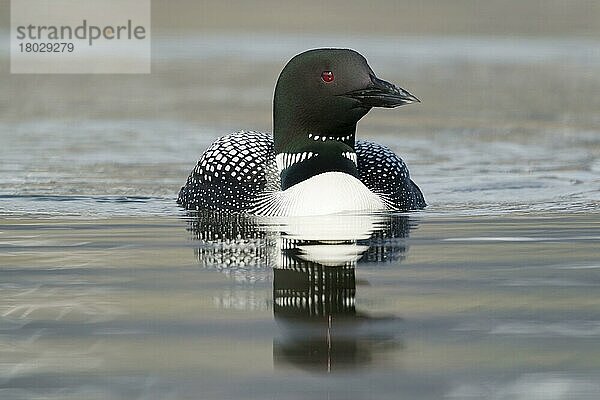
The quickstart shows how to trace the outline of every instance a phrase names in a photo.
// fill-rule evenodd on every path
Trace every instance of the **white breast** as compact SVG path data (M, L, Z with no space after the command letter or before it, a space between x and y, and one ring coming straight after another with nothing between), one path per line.
M324 215L345 212L359 212L383 210L387 209L382 200L355 177L341 172L327 172L312 177L296 184L284 191L269 194L262 199L253 211L256 215L299 216Z

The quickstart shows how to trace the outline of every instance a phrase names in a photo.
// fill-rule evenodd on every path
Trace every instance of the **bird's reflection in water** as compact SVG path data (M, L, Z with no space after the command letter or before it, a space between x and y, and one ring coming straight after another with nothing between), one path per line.
M329 372L362 366L375 361L390 349L400 346L401 319L394 316L375 316L357 310L356 303L357 291L356 266L362 264L370 267L383 264L396 265L405 256L408 249L406 242L410 230L416 225L405 215L348 215L286 219L263 219L237 215L202 213L190 220L190 229L201 244L197 250L198 259L203 267L216 268L244 283L273 278L273 312L281 333L273 340L273 359L276 366L290 365L309 370Z

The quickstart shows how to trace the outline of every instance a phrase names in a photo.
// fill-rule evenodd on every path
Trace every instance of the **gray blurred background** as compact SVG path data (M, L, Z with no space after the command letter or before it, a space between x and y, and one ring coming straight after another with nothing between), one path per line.
M428 60L422 63L410 52L402 59L402 46L390 49L401 62L386 67L386 77L409 87L424 100L422 105L401 110L406 119L443 114L444 122L430 121L437 124L455 124L445 118L493 116L505 111L513 118L523 117L523 108L532 107L526 113L575 119L583 125L594 125L600 121L577 118L577 114L600 109L598 73L573 74L567 67L573 63L566 59L540 70L532 47L528 64L511 65L511 59L493 66L470 62L470 47L450 43L444 46L443 38L501 39L504 47L520 49L523 45L542 41L559 42L568 38L599 40L600 36L600 2L589 0L493 0L345 1L341 0L289 2L269 1L226 1L156 0L152 3L153 71L151 75L127 76L86 75L82 76L10 75L5 44L0 69L0 118L4 121L19 121L34 114L42 118L158 118L226 121L234 125L252 123L257 128L268 129L270 125L270 95L279 70L298 50L290 41L294 38L311 36L303 41L309 46L314 43L352 44L354 39L371 38L371 43L355 42L377 71L384 63L368 50L371 45L424 37L440 43L434 50L456 52L456 59L442 58L440 66ZM238 56L250 43L277 46L275 54L262 58L262 54ZM211 39L229 39L218 58L207 50ZM6 32L9 22L9 0L0 1L1 29ZM242 38L239 49L230 42ZM483 47L474 51L485 51L486 43L474 43ZM542 45L540 62L544 64L544 49ZM436 55L419 53L421 59ZM598 49L589 49L597 55Z
M599 201L597 191L581 194L580 187L598 186L600 122L600 2L591 0L535 0L305 1L301 2L156 0L152 2L152 73L147 75L17 75L9 73L8 47L9 1L0 1L2 49L0 60L0 138L5 144L0 155L7 163L0 173L0 191L15 193L99 194L173 196L204 148L216 137L240 128L270 131L272 91L280 69L294 55L311 47L352 47L366 56L375 72L383 78L399 84L418 96L423 102L396 110L374 110L359 124L359 136L382 141L403 156L432 201L464 207L464 191L475 192L468 202L494 203L501 199L500 209L515 201L553 203L566 197L570 203ZM509 188L528 189L515 192Z

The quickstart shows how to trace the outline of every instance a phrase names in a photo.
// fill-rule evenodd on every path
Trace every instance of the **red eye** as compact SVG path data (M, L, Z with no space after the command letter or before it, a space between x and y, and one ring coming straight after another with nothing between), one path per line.
M334 80L334 76L332 72L333 71L323 71L321 76L322 80L326 83L329 83L333 81Z

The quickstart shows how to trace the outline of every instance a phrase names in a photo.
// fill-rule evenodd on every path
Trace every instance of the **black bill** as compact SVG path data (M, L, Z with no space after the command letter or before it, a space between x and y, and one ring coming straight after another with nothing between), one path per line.
M392 108L413 103L420 103L419 99L407 91L388 82L380 79L374 76L371 76L371 83L367 88L355 90L344 94L342 96L351 98L359 101L364 107L377 107Z

